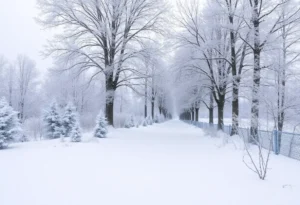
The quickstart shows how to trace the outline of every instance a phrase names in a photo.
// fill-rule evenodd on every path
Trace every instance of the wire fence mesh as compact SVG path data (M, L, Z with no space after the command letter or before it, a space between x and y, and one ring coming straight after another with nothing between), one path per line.
M266 149L270 149L276 154L280 154L287 157L295 159L300 161L300 134L284 132L279 132L276 130L272 131L268 131L260 130L258 132L259 137L259 141L262 147ZM200 128L205 129L212 129L217 130L218 126L215 124L211 124L203 122L189 121L184 120L186 121L185 122L193 125ZM239 135L244 138L250 136L250 129L248 128L239 128ZM223 130L226 134L230 135L232 126L224 125Z

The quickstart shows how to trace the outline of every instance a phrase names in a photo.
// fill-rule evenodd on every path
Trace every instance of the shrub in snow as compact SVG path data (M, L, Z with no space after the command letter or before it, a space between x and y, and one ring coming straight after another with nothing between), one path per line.
M131 118L127 120L126 120L125 124L125 128L131 128L135 126L135 124L133 116L131 116Z
M143 121L142 125L145 127L149 126L148 125L147 119L146 117Z
M65 137L69 137L72 131L75 126L79 126L78 113L76 112L76 108L72 105L74 104L69 103L66 107L65 110L64 115L62 119L62 124L65 136Z
M30 141L27 135L26 134L22 134L18 141L21 142L26 142Z
M96 125L94 136L98 138L105 138L108 132L107 127L107 121L103 113L101 111L100 114L97 116Z
M158 115L155 115L154 119L154 123L159 123L160 122L159 117Z
M71 142L81 142L81 132L79 124L77 124L79 123L75 124L72 128L71 133L70 131Z
M61 138L63 135L63 131L61 121L61 119L58 110L56 102L52 103L49 109L44 112L44 118L43 116L44 125L46 132L46 137L49 139L54 139Z
M21 133L22 129L21 129L19 120L17 116L17 111L16 113L13 109L7 102L3 97L0 101L0 149L5 147L12 141L17 137L17 135Z
M152 117L150 116L148 116L147 119L147 123L148 125L152 125L153 123Z
M159 123L161 123L165 121L165 119L164 115L160 114L159 117Z

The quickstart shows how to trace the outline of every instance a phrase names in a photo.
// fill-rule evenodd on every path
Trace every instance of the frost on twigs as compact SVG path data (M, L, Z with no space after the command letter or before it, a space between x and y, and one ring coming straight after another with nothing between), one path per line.
M248 136L243 136L244 141L245 145L245 154L243 158L243 161L246 166L252 171L257 174L257 175L261 180L265 180L265 179L267 175L268 167L269 163L270 155L272 148L273 139L272 136L268 136L270 137L270 143L268 148L264 149L262 145L262 140L258 139L255 137L251 137L251 133L248 133ZM250 142L254 142L252 144L248 143L250 138Z

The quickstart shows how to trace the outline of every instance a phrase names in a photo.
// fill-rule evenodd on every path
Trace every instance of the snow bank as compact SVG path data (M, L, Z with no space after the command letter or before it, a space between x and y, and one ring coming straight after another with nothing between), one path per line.
M34 142L13 145L10 149L2 150L0 154L1 171L0 188L1 204L10 205L114 205L222 205L299 205L300 181L300 162L281 156L271 156L269 175L266 181L262 181L243 164L242 159L244 152L230 145L222 146L222 138L212 138L200 129L178 121L170 121L163 124L156 124L150 127L146 127L127 129L111 129L107 139L99 139L95 142L89 133L85 133L82 143L61 143L57 140ZM237 144L233 137L232 141Z

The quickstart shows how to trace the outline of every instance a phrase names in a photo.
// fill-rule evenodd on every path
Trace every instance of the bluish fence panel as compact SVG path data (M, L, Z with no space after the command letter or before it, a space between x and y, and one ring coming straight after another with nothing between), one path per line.
M271 149L275 154L279 154L295 159L300 160L300 134L298 134L283 132L281 133L276 130L272 131L273 132L269 131L259 130L258 132L260 144L261 144L263 148L267 149ZM218 128L219 127L215 124L212 125L208 123L200 122L184 121L187 123L195 125L197 127L204 129L212 129L217 130ZM247 128L239 128L239 135L245 139L247 139L250 135L250 130ZM224 125L223 130L226 134L230 135L232 127L230 126Z
M265 131L259 130L258 133L259 137L259 141L262 147L266 149L271 149L273 151L275 150L274 147L273 141L274 133L269 131ZM249 135L250 137L250 132Z
M281 142L280 151L279 153L285 156L300 160L300 135L291 133L282 132L281 137Z

